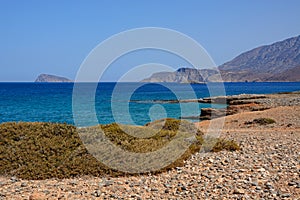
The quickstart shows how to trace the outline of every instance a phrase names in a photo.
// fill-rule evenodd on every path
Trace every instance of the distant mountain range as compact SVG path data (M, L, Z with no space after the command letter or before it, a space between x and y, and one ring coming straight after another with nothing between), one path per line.
M73 82L73 81L67 78L54 75L45 74L41 74L36 78L35 82Z
M241 54L232 60L221 65L218 68L224 82L245 82L280 81L300 81L300 36L296 37L290 38L283 41L277 42L270 45L261 46ZM218 74L216 70L212 69L181 68L174 72L159 72L146 79L142 80L142 82L167 82L190 83L198 83L218 80L216 78Z

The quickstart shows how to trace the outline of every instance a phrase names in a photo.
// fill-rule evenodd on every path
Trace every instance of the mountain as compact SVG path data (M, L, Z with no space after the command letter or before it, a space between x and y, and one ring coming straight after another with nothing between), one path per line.
M221 65L218 68L224 82L228 82L263 81L300 81L300 36L291 38L269 45L261 46L241 54L232 60ZM143 82L167 82L190 83L197 83L211 81L216 81L220 80L216 71L212 69L203 69L181 68L174 72L161 72L153 74L151 77L143 80ZM202 78L200 74L204 76Z
M288 81L295 82L300 82L300 64L299 66L289 69L283 72L270 77L270 78L266 80L268 80L282 82Z
M73 81L64 77L57 76L53 75L45 74L41 74L36 78L35 82L73 82Z
M283 41L277 42L272 44L259 47L241 54L232 60L218 67L221 72L224 81L230 82L243 81L275 81L279 80L279 75L282 81L293 81L289 78L296 79L291 77L289 71L296 67L300 65L300 36L290 38Z

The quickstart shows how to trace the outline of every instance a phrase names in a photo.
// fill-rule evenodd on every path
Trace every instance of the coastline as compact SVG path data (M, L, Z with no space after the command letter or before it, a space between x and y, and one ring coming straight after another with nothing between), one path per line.
M220 137L237 140L242 149L236 152L223 151L215 153L197 153L185 162L185 165L159 174L117 177L94 177L88 176L69 179L23 180L13 177L0 177L1 188L0 197L19 199L29 198L34 199L72 199L89 198L93 199L114 198L137 199L152 198L167 198L171 196L175 198L193 199L198 198L223 198L227 199L236 198L248 198L252 199L263 198L277 198L296 199L300 197L300 183L299 172L300 168L298 151L300 142L300 92L284 94L271 94L262 100L254 99L255 102L241 102L242 108L232 115L225 116L225 123ZM210 120L205 120L195 124L199 129L205 133L209 124ZM275 123L261 125L254 121L260 118L274 119ZM264 110L252 110L247 108L253 108L264 105ZM220 120L220 118L212 119L213 120Z

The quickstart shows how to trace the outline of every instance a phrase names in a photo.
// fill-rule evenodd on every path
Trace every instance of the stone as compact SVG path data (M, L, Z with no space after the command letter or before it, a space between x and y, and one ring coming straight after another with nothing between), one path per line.
M35 192L29 196L29 200L42 200L46 199L46 196L43 194L39 192Z
M283 198L287 198L291 196L291 194L287 193L283 193L285 194L281 194L282 199Z
M296 185L296 182L289 182L288 184L289 186L293 186Z
M17 178L13 176L12 178L11 176L11 182L17 182L19 180Z
M27 185L27 183L26 182L22 182L21 185L21 187L26 187Z
M257 185L256 190L261 190L262 189L259 185L258 187Z
M184 186L181 186L181 190L185 191L186 190L188 189Z
M267 171L263 168L260 168L256 170L259 172L263 172Z
M101 191L100 190L96 190L91 194L96 197L100 197L101 195Z
M266 188L271 189L273 188L272 184L268 182L268 183L265 184Z
M105 181L103 185L106 187L107 187L113 184L113 181Z
M235 189L233 192L233 194L245 194L245 191L242 189Z

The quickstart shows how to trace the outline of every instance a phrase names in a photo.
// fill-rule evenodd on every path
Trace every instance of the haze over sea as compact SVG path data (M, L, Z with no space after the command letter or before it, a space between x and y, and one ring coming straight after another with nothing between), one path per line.
M178 94L185 99L190 99L188 88L192 87L197 98L209 97L209 92L205 84L183 84L169 83L164 86L153 83L119 83L123 91L119 92L114 100L116 102L111 102L113 90L116 83L99 83L95 97L95 108L100 125L114 122L126 124L133 124L142 125L156 119L168 117L175 118L182 116L195 116L200 114L200 109L204 107L221 107L225 105L216 105L189 103L184 103L185 111L182 112L180 104L176 103L171 104L167 103L157 105L152 102L154 100L166 100L177 99ZM73 83L0 83L0 122L25 121L54 122L74 124L72 109L72 99ZM300 82L283 82L279 83L269 82L265 83L259 82L251 83L224 83L226 95L243 94L241 93L252 94L262 94L282 92L300 91ZM132 121L128 120L128 117L121 112L113 113L111 108L112 103L117 111L119 106L128 105L129 111ZM143 103L129 102L125 97L129 90L133 86L138 88L130 95L130 100L143 100ZM94 125L86 118L82 126ZM162 105L166 112L161 111ZM200 108L194 109L195 104ZM117 122L114 118L117 113ZM172 87L172 91L166 87Z

